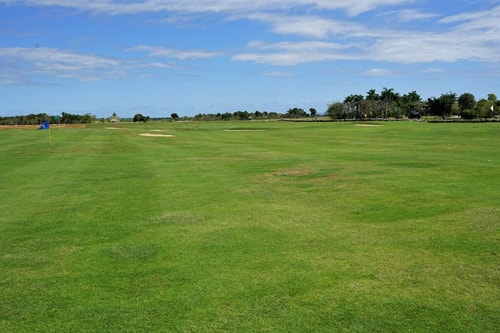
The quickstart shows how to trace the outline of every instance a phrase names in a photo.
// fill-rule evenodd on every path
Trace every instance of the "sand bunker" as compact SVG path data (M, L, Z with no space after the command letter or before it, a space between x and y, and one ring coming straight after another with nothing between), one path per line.
M145 133L141 133L138 135L142 136L151 137L157 137L172 138L176 136L172 135L166 134L161 134Z

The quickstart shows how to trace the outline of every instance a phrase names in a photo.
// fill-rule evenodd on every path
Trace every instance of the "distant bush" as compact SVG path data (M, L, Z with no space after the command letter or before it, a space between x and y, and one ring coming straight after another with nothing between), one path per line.
M466 119L468 120L476 118L476 112L473 110L469 109L465 109L460 112L460 115L462 119Z
M141 114L135 114L133 120L133 122L145 122L149 120L149 117L147 116L145 116Z

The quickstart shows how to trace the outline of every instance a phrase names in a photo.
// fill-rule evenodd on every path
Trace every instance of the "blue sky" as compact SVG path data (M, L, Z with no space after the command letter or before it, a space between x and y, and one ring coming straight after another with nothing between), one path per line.
M139 113L152 117L168 117L174 112L184 117L202 113L233 112L238 110L286 112L291 107L315 108L322 114L330 102L342 101L349 94L364 94L371 89L392 88L402 94L415 90L425 99L451 91L459 94L470 91L478 99L487 97L488 93L500 94L500 0L224 0L85 0L0 0L0 116L34 113L91 113L99 117L107 117L114 113L127 118Z

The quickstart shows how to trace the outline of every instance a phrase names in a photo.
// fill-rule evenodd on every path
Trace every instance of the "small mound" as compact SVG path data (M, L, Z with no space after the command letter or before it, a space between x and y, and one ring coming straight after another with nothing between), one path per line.
M372 124L356 124L353 126L360 127L380 127L384 125Z
M157 137L172 138L176 136L172 135L166 134L161 134L145 133L141 133L138 135L142 136L151 137Z

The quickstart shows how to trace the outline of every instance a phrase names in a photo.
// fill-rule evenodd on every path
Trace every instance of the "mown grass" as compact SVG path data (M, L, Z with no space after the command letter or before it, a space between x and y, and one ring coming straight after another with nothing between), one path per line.
M496 332L500 330L500 249L500 153L498 124L435 124L400 122L380 123L378 127L356 127L353 123L203 122L134 124L93 125L83 129L51 129L52 146L46 131L24 130L0 130L0 139L0 331L11 332L262 332ZM174 134L175 138L141 137L140 133Z

